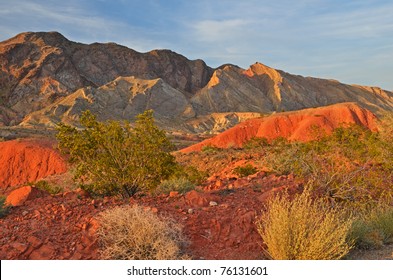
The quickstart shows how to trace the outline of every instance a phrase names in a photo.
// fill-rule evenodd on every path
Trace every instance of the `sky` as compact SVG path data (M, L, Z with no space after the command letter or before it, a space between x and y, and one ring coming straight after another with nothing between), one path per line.
M29 31L58 31L70 40L84 43L103 42L115 42L143 53L155 49L170 49L191 59L203 59L210 67L217 67L228 62L246 68L257 61L276 69L280 69L293 74L338 80L345 83L377 86L393 91L393 1L389 0L265 0L134 0L0 0L0 42L19 33Z

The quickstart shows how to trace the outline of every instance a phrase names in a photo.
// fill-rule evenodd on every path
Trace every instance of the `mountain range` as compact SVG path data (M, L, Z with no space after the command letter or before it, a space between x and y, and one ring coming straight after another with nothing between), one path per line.
M268 67L258 62L245 69L229 63L216 68L209 67L203 60L191 60L170 50L154 50L146 53L142 53L114 43L94 43L89 45L70 41L58 32L26 32L0 43L0 126L7 127L43 128L52 127L60 121L76 125L82 111L89 109L101 120L111 119L130 120L147 109L153 109L158 125L168 129L197 133L222 131L246 119L277 113L324 106L346 102L354 102L377 115L393 110L393 92L374 87L344 84L334 80L306 77L291 74Z

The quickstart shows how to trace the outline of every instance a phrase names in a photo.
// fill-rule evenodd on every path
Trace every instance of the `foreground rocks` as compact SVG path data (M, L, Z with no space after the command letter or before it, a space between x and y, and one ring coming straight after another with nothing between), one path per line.
M223 180L221 184L212 181L186 194L173 193L168 195L136 197L129 200L123 200L114 198L94 199L79 190L56 195L48 195L28 200L11 209L9 215L0 220L0 259L99 259L99 245L95 235L95 231L98 225L95 219L100 212L116 206L137 204L144 206L146 210L161 215L171 217L183 226L183 230L190 242L185 252L195 259L257 259L264 258L262 251L262 241L256 230L255 221L264 206L265 198L278 187L296 191L298 184L290 177L284 177L266 176L262 173L257 176L243 178L234 190L228 189L229 184L233 184L237 179Z

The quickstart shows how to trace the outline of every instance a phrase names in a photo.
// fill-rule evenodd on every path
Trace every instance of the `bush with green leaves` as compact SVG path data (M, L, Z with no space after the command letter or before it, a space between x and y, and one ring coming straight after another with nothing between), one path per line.
M257 221L257 228L266 246L268 255L273 259L278 260L321 260L340 259L350 252L353 244L352 240L348 240L348 234L351 228L352 222L352 218L343 210L339 208L332 208L330 204L326 200L318 198L313 199L311 190L305 190L302 194L296 195L293 199L286 193L276 196L268 201L266 210Z
M208 144L210 145L203 146L201 149L202 152L208 154L216 153L217 152L221 150L221 148L215 146Z
M160 194L161 193L169 194L172 191L176 191L183 194L194 189L196 185L189 180L188 178L184 177L173 177L166 180L162 181L156 190L156 193Z
M173 149L173 145L168 139L164 131L158 128L154 123L153 112L149 110L137 116L136 122L134 126L127 122L122 123L118 121L99 122L93 114L87 111L82 114L80 120L83 130L61 123L57 127L57 137L60 150L69 156L70 161L76 164L75 178L80 182L83 188L97 195L111 195L120 194L127 198L139 191L145 191L153 189L163 180L167 179L177 167L175 159L170 153Z
M245 177L256 173L257 171L257 169L253 166L251 164L247 164L244 166L240 166L236 167L232 172L240 177Z
M1 196L0 199L0 218L2 218L6 216L9 212L10 207L6 205L5 204L6 198Z
M360 214L354 222L350 235L355 241L356 247L363 249L379 248L386 244L393 243L393 207L389 204L381 203L367 210Z
M304 178L313 185L316 191L331 198L337 202L344 202L350 204L356 208L361 208L371 203L375 203L387 193L393 193L391 182L393 178L393 165L391 160L393 153L388 152L392 144L384 140L380 133L372 132L359 126L355 125L337 128L331 135L322 137L321 139L305 143L296 142L267 147L263 158L264 164L274 172L281 174L287 174L292 173L299 177Z
M243 148L248 150L250 149L254 149L266 147L270 145L268 139L264 137L254 137L249 140L243 145Z
M39 189L43 190L51 194L57 194L63 191L65 191L59 186L51 184L48 182L44 180L41 180L33 184L30 185L32 185Z

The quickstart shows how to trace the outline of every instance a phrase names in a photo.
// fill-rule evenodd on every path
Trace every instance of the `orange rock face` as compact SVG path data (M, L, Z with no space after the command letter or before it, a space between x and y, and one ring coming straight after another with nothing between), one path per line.
M36 188L29 186L24 186L13 191L7 196L6 201L5 200L6 205L17 206L23 205L25 201L34 199L36 198L43 197L48 194Z
M34 182L38 180L54 174L64 173L67 169L66 163L59 153L52 148L54 143L48 140L11 140L13 141L0 142L0 189L4 190L10 187L23 185L29 182Z
M187 152L199 151L205 146L209 145L221 148L240 147L249 140L254 137L272 139L283 137L291 141L309 141L315 138L320 132L330 134L334 129L346 124L357 124L374 131L377 130L376 117L373 113L360 107L354 103L343 103L334 105L312 109L308 109L292 112L275 114L267 117L248 120L212 138L206 140L202 142L186 148L180 151Z

